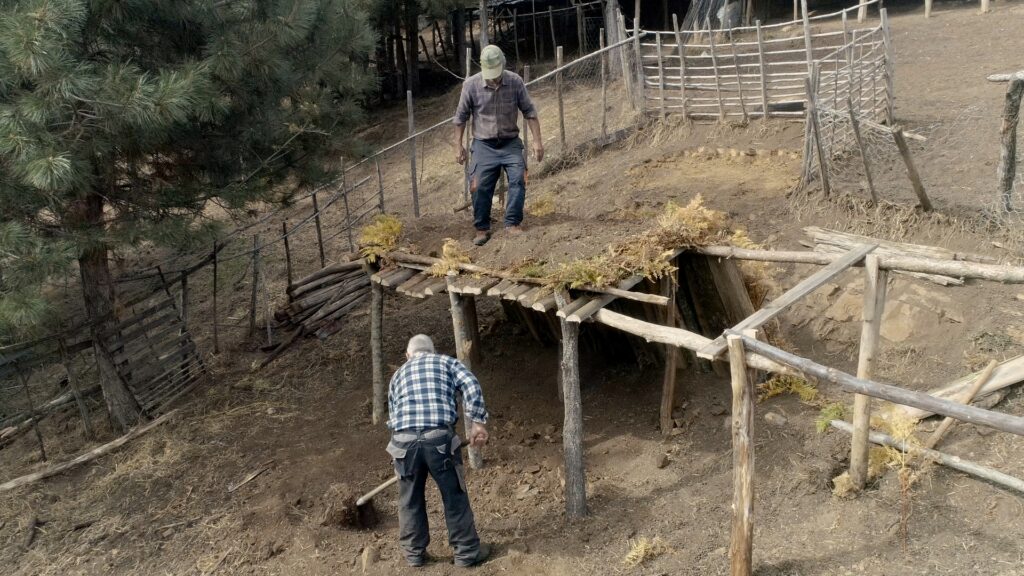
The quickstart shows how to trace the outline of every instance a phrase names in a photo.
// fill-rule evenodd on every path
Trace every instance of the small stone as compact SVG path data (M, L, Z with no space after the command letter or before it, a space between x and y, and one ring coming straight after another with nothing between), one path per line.
M668 455L662 452L660 452L655 455L654 460L655 467L659 469L663 469L668 466L669 462Z
M775 412L769 412L764 415L765 421L770 424L776 426L784 426L787 422L787 418Z
M524 472L532 474L536 474L540 472L541 468L539 464L532 464L534 465L527 466L524 470Z
M173 536L174 532L173 528L167 528L162 532L162 536L165 538L169 538Z
M363 573L367 572L368 568L380 560L380 551L374 546L365 546L362 552L361 559L361 565Z
M511 543L508 547L509 551L523 554L527 554L531 551L527 542L521 541Z
M719 404L715 404L710 407L709 411L711 415L716 416L720 416L728 413L728 409L723 405Z
M727 554L727 549L724 547L720 547L711 552L710 556L723 557Z
M268 415L274 415L277 413L277 409L273 407L271 407L267 409L266 412Z
M1019 293L1021 294L1017 294L1015 298L1019 301L1024 301L1024 293Z

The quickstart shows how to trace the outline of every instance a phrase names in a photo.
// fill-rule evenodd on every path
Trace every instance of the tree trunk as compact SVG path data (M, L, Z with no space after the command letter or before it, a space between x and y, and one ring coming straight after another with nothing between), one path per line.
M618 15L620 10L618 0L608 0L604 6L604 26L606 46L610 46L615 44L622 40L619 34L618 21ZM614 78L618 77L621 66L621 49L615 49L610 51L609 69L608 73L610 78Z
M92 330L95 352L99 369L101 387L113 427L119 432L124 432L139 422L142 417L141 409L119 373L109 352L100 342L98 335L103 333L114 324L115 289L109 266L107 246L101 243L91 245L84 249L79 258L84 303L89 320L94 322ZM97 194L91 194L82 202L80 214L82 225L96 227L101 226L103 211L103 198Z

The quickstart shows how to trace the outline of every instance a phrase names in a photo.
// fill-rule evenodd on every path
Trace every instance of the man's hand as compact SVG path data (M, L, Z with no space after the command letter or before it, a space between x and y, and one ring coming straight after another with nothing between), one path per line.
M467 161L467 151L463 145L459 144L456 150L456 162L461 165Z
M484 424L476 422L472 422L470 429L470 446L479 448L485 445L489 439L489 435Z
M535 159L538 163L543 161L544 155L544 147L542 143L536 140L531 143Z

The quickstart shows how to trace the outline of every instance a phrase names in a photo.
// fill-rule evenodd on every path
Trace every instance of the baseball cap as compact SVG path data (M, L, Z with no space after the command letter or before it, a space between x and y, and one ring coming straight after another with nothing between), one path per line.
M501 76L505 63L505 57L499 46L490 44L482 50L480 58L482 77L486 80L492 80Z

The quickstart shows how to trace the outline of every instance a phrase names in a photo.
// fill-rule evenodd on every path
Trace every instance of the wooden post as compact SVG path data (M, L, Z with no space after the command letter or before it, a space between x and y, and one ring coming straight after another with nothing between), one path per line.
M664 73L663 54L661 34L655 32L657 64L658 68L659 104L659 110L660 118L663 122L666 117L665 84Z
M549 4L548 11L548 17L551 35L552 45L554 47L558 46L558 41L557 41L552 7Z
M188 272L183 272L180 280L181 290L179 305L180 314L182 322L182 326L179 331L179 335L183 335L187 332L188 312L188 305L189 301L188 292Z
M803 27L805 48L808 71L808 75L811 75L814 62L812 43L812 36L808 11L807 0L801 0L802 12L802 23Z
M478 6L480 26L480 47L481 51L489 44L488 19L487 4L486 0L479 0Z
M761 24L761 20L755 20L756 36L758 47L758 64L760 76L761 90L762 118L770 118L770 113L768 103L768 94L767 75L765 57L765 52Z
M933 1L931 0L925 0L925 18L929 18L931 17L932 7Z
M660 409L660 424L662 435L666 437L671 434L674 425L672 414L675 404L675 395L677 383L677 373L679 357L679 351L675 346L665 345L664 351L665 355L665 368ZM671 276L665 276L661 282L661 294L669 298L669 302L666 308L665 325L671 328L675 328L677 324L677 306L675 297L676 287Z
M532 31L534 50L534 57L535 61L541 59L542 57L538 43L538 39L536 3L536 0L531 0L531 13Z
M370 324L371 340L372 384L372 425L384 424L387 417L388 394L385 376L385 366L383 356L383 320L384 298L383 286L379 283L371 281L371 320ZM369 276L372 271L367 267L366 271Z
M214 354L219 354L219 348L218 309L217 305L218 297L218 270L219 252L216 240L214 244L212 260L212 327L213 349ZM290 263L290 257L286 248L286 253L289 273L291 268ZM291 280L289 276L289 287Z
M599 32L599 47L602 51L600 64L601 70L600 79L601 77L601 129L602 141L606 142L608 137L607 132L607 92L608 54L602 50L605 48L605 29L601 28Z
M743 343L741 337L729 334L727 341L729 352L732 392L732 444L733 466L733 515L729 555L731 576L750 576L752 572L754 481L754 459L753 422L755 393L753 380L749 377Z
M734 71L737 84L737 89L742 115L742 121L745 125L748 121L748 116L745 104L742 83L742 78L740 73L739 54L736 46L731 27L728 31L728 37L733 55Z
M914 164L901 127L896 126L892 133L895 142L906 165L908 176L911 181L914 191L918 198L922 209L929 212L934 209L927 194L919 174Z
M795 21L799 19L800 17L799 13L798 0L793 0L793 15L792 20Z
M679 58L680 65L679 69L680 83L680 94L682 110L684 121L688 119L686 88L686 75L685 48L682 37L681 31L679 26L677 14L673 13L672 17L673 25L673 30L675 37Z
M715 79L715 86L719 112L719 121L722 122L726 119L726 115L721 88L720 74L716 52L716 47L714 39L714 33L711 27L710 19L706 19L706 25L710 49L710 55L712 62L712 66Z
M563 157L567 152L567 148L564 115L563 90L562 71L556 72L556 89L558 105L560 141L561 145L561 150ZM556 46L556 68L559 69L563 66L563 46Z
M828 169L828 159L826 158L817 116L816 99L812 79L806 79L807 101L807 112L810 122L818 159L818 166L822 184L822 189L823 193L826 197L830 196L830 189ZM817 77L816 73L812 71L812 77Z
M637 109L637 99L634 87L635 76L630 69L627 55L628 51L620 47L619 52L624 87L631 103L634 109ZM624 40L627 36L623 14L620 11L617 16L620 37Z
M980 5L981 3L981 13L988 13L990 10L990 0L981 0Z
M282 222L282 236L281 236L283 243L285 255L286 273L287 286L290 291L293 281L293 272L290 248L290 242L289 233L287 225L287 219Z
M249 335L250 340L255 339L256 329L256 312L259 277L259 235L253 235L252 265L252 285L250 302Z
M322 231L320 210L319 209L317 197L317 193L314 191L311 195L314 217L315 230L317 238L319 252L319 256L321 268L326 266L325 250Z
M1001 144L1000 157L997 170L997 182L999 199L1003 212L1009 214L1013 209L1013 192L1016 175L1016 161L1017 135L1022 97L1024 93L1024 78L1017 77L1011 80L1007 90L1000 128Z
M66 341L62 337L58 342L61 357L61 361L67 375L69 386L72 391L83 422L83 428L87 438L92 439L95 435L91 420L90 414L83 397L67 353Z
M19 367L17 370L17 374L27 400L33 430L36 437L42 461L47 461L47 457L43 440L38 424L40 416L36 411L34 402L25 375L25 371Z
M523 127L522 132L524 148L523 150L524 164L528 172L529 158L529 130L528 121L523 117ZM530 80L530 65L525 65L523 69L523 78L524 84L529 84ZM468 202L469 198L467 193L467 197L463 199Z
M420 218L420 211L417 182L416 149L415 126L413 96L412 91L406 91L407 100L408 132L410 140L409 152L410 166L411 184L413 203L413 209L414 217Z
M584 22L582 6L578 4L575 6L577 29L578 43L578 54L582 55L586 54L585 36L584 29Z
M859 126L859 121L856 116L852 102L848 97L848 111L855 140L860 152L866 176L871 197L877 206L879 199L873 181L869 160L866 149L863 143Z
M864 2L866 0L862 0L858 6L858 11L857 18L858 22L862 22L866 19L868 6Z
M562 319L560 321L562 336L560 373L564 398L564 420L562 433L564 452L566 516L570 519L578 519L586 515L586 483L583 456L583 425L579 370L579 324ZM566 303L561 293L556 292L555 296L558 307L563 308Z
M871 379L876 359L880 330L887 292L887 271L879 268L879 261L876 255L870 254L865 257L865 280L862 315L863 319L857 373L858 378ZM867 480L868 462L868 435L870 428L870 396L855 393L853 421L854 431L852 438L849 475L855 489L862 490Z
M514 47L516 68L521 64L519 41L518 30L518 8L513 8L513 39Z
M634 46L636 73L636 88L637 108L641 113L641 117L646 108L644 97L645 87L645 76L643 70L643 66L640 36L640 20L641 2L635 1L634 18L633 41Z
M384 196L384 189L381 170L379 162L379 159L375 158L375 167L377 176L378 184L378 205L379 211L382 215L385 211Z
M453 276L448 276L447 281L455 339L457 358L465 364L468 369L472 371L474 367L474 344L480 339L474 333L477 327L475 321L475 301L472 297L463 295L453 290ZM483 458L480 449L470 446L467 451L470 468L477 469L483 468ZM470 419L466 416L465 420L466 432L468 438L471 425ZM469 307L473 308L472 312L467 311Z
M886 113L888 122L891 126L895 123L894 108L894 81L893 54L887 9L883 8L880 11L885 64L883 68L886 82Z

